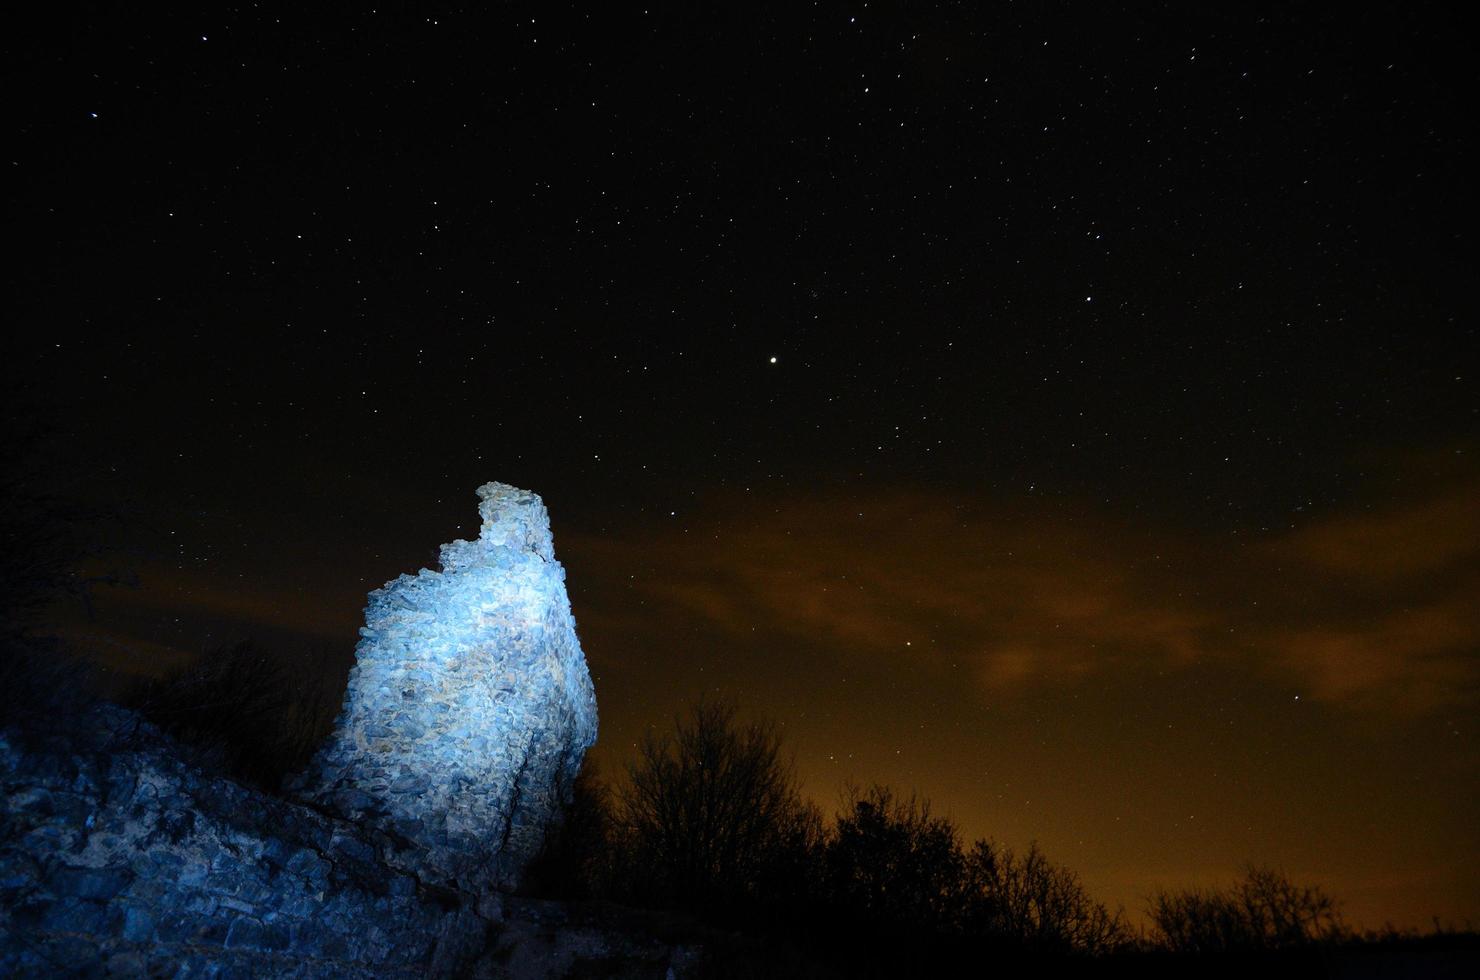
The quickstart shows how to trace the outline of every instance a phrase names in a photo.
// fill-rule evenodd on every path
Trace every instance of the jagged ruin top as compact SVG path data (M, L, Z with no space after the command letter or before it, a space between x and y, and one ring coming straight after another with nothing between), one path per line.
M455 572L484 560L489 549L503 547L532 552L548 562L554 562L554 552L548 512L540 496L530 491L499 482L490 482L478 487L480 524L479 536L475 541L457 540L441 546L441 564L444 572Z

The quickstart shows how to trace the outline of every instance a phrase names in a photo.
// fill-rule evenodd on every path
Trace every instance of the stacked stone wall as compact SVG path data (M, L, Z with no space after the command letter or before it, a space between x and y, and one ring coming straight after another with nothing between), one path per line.
M555 560L548 515L538 495L494 482L479 488L481 524L479 538L442 546L440 568L402 576L371 594L342 713L335 731L296 788L305 799L405 840L404 862L419 875L472 891L511 885L538 848L596 734L596 702L565 589L563 567Z

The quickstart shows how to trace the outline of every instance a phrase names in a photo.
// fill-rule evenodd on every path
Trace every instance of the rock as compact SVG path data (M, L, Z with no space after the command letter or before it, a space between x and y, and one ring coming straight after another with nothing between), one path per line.
M596 734L595 700L540 498L500 483L480 487L480 538L443 546L442 570L402 576L371 595L365 628L337 729L295 788L308 805L255 791L187 766L176 745L131 712L106 703L37 731L0 730L0 976L77 975L372 978L503 974L503 887L511 884L537 847ZM639 958L643 967L668 963L662 948L643 946Z
M598 730L594 692L577 636L544 505L537 495L497 482L479 487L480 537L442 545L440 568L401 576L372 593L337 729L294 788L306 800L396 834L409 845L395 859L422 878L472 892L511 886L539 846Z
M197 771L183 763L174 744L129 712L101 704L73 721L64 736L41 740L13 730L0 733L0 861L5 887L0 893L0 976L86 975L307 977L433 975L432 963L454 963L450 973L465 969L467 950L477 950L492 923L470 913L477 898L455 893L439 902L421 898L415 878L386 864L377 855L392 845L364 828ZM40 790L54 797L73 792L86 804L88 818L62 809L28 806ZM149 786L147 801L103 787Z

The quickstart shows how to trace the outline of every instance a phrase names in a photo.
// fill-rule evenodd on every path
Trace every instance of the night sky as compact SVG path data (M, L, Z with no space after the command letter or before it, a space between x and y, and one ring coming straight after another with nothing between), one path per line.
M1480 522L1468 108L1474 48L1447 8L1408 3L1343 5L1327 16L1299 5L787 4L683 12L604 3L573 14L541 4L304 19L296 4L142 21L136 10L73 9L6 39L11 326L2 373L12 420L46 429L45 459L68 491L125 515L119 539L142 587L110 592L67 635L121 672L153 670L242 637L313 658L352 645L368 589L434 561L438 543L477 532L475 486L494 479L538 491L547 503L602 714L597 764L615 774L644 730L708 691L783 725L807 792L831 811L846 780L919 790L970 834L1043 849L1135 917L1155 886L1226 883L1251 859L1326 886L1357 925L1480 922Z

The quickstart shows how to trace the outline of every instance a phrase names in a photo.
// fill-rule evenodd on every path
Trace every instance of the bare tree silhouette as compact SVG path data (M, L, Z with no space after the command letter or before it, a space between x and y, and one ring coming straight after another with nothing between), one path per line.
M1035 950L1097 955L1123 948L1130 942L1130 933L1119 911L1113 912L1089 896L1074 872L1050 862L1035 843L1019 857L1011 849L978 840L966 856L962 906L963 926L968 933L996 936Z
M323 648L311 652L306 662L244 641L203 654L195 663L166 675L141 681L125 699L128 704L173 736L196 762L269 790L276 790L284 777L301 769L331 729L340 703L319 662L330 656Z
M889 788L876 784L863 792L850 788L846 807L838 818L824 857L826 880L832 903L844 914L867 921L917 929L937 929L953 919L962 900L963 862L955 827L948 819L931 815L929 802L914 796L898 797Z
M1347 936L1335 901L1317 886L1295 884L1279 871L1250 864L1228 890L1160 890L1150 898L1148 913L1154 925L1156 942L1175 952L1222 952L1283 949L1339 940Z
M737 902L756 895L761 880L772 880L790 851L805 845L820 820L801 798L791 764L782 756L782 742L774 727L762 722L740 723L733 704L703 700L675 719L673 734L648 734L615 800L620 847L628 861L624 874L630 886L652 898L712 906Z
M104 541L103 528L109 515L54 488L64 481L59 463L47 444L47 430L17 414L16 405L5 403L5 427L0 430L0 722L60 721L91 695L88 663L72 655L47 631L48 614L63 600L81 601L91 615L91 591L100 584L137 584L131 572L120 568L83 568L117 552Z
M548 897L586 899L597 897L607 890L611 879L613 837L611 792L601 779L595 763L588 758L571 784L571 796L557 822L547 827L542 848L526 869L521 887L527 893Z

